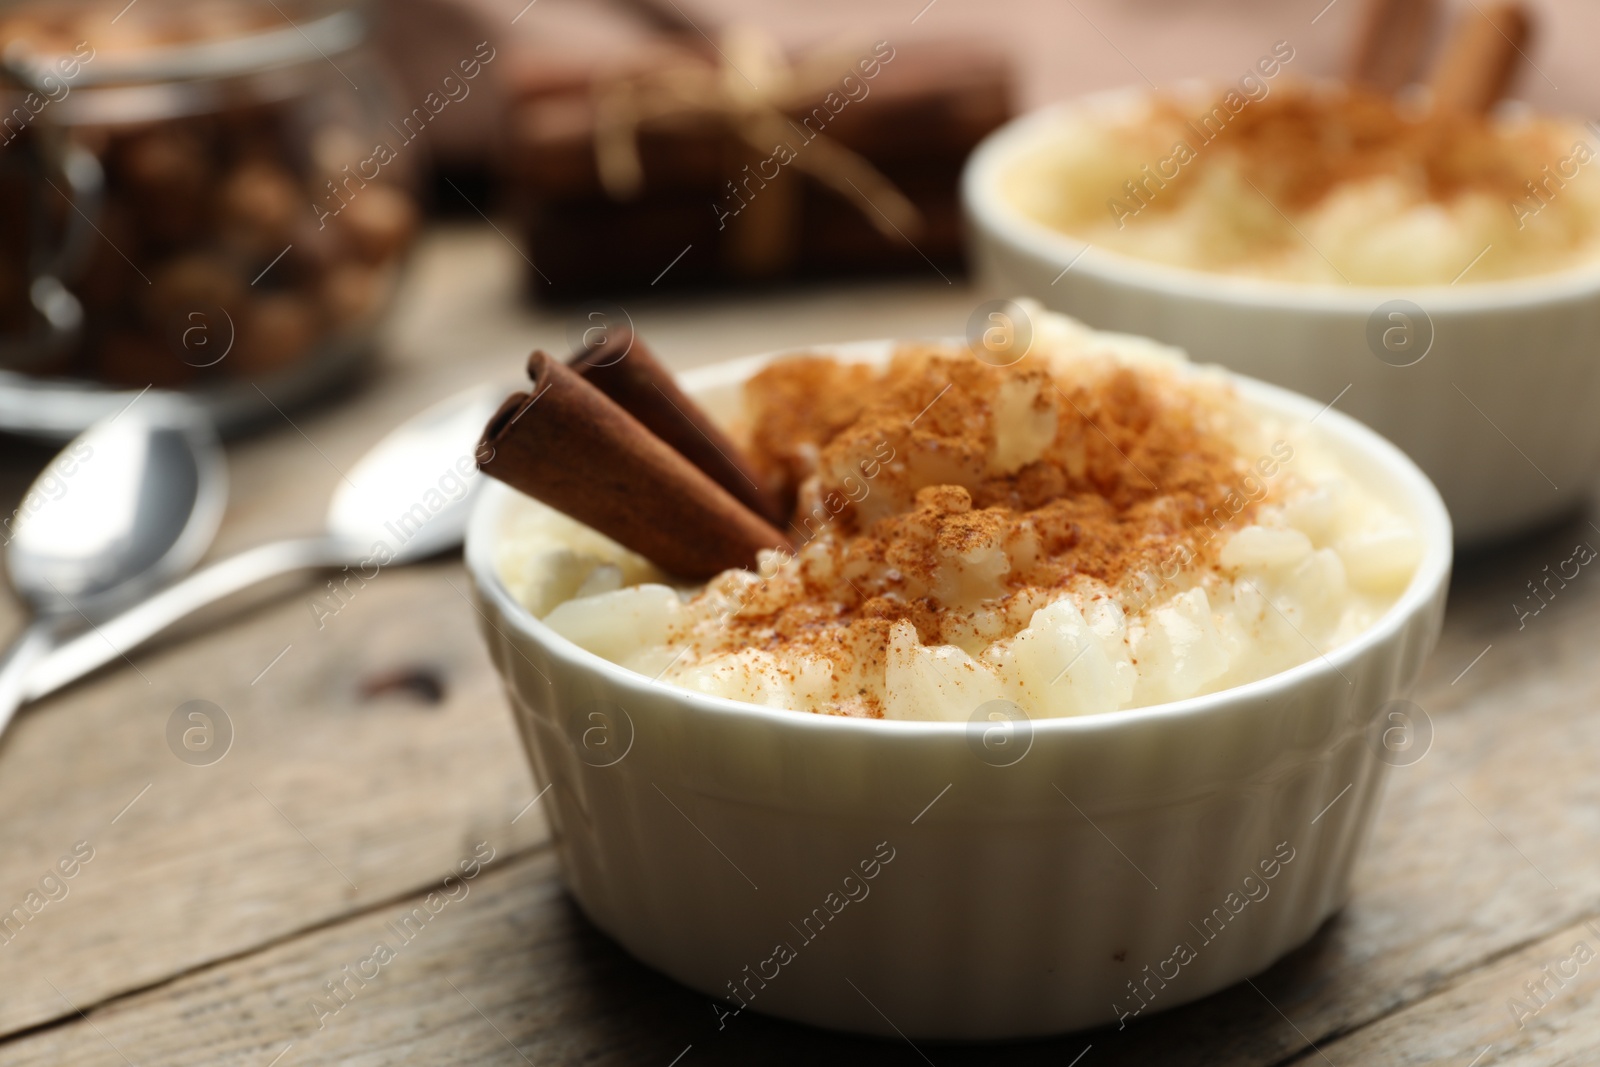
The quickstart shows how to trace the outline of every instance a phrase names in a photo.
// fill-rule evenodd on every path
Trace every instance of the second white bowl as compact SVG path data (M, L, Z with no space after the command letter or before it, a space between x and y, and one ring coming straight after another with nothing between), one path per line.
M1321 400L1365 422L1405 450L1439 487L1462 543L1493 540L1559 516L1589 498L1600 461L1600 281L1600 266L1513 281L1393 289L1299 284L1213 274L1140 260L1091 246L1027 217L1002 194L1002 178L1075 115L1124 111L1139 95L1117 90L1025 115L992 134L971 156L962 182L976 268L1005 292L1029 296L1098 328L1143 335L1184 348L1197 362L1214 362ZM1381 340L1390 328L1409 332L1389 335L1405 342L1392 352Z

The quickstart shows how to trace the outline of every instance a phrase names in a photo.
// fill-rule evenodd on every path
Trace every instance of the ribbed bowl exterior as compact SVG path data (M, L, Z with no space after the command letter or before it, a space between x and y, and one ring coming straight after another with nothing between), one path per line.
M1409 689L1439 632L1449 567L1450 523L1427 481L1391 446L1335 413L1341 435L1356 434L1368 459L1392 461L1418 505L1429 551L1410 590L1373 630L1343 648L1260 682L1174 705L1075 719L1037 720L998 737L963 723L863 721L768 709L698 695L618 668L564 641L514 602L495 574L493 546L508 488L487 485L469 531L468 553L489 647L514 709L570 889L591 919L639 959L726 1006L749 1009L831 1028L910 1038L1005 1039L1101 1025L1194 1000L1261 970L1306 939L1347 900L1352 867L1374 819L1384 783L1386 704Z

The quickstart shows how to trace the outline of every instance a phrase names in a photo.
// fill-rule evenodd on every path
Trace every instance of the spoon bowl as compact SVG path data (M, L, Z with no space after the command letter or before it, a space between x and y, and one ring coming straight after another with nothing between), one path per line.
M11 585L33 610L34 618L0 665L0 731L20 702L27 673L78 620L89 625L141 598L192 567L210 543L219 524L227 493L226 468L213 427L195 408L176 398L151 396L90 428L54 458L26 493L4 553Z
M151 401L142 409L96 425L71 443L38 477L24 501L44 499L44 504L22 515L6 551L7 572L16 591L41 614L88 614L133 602L193 564L215 533L226 497L226 469L213 431L184 407Z
M462 543L477 475L475 450L483 428L510 389L488 386L468 391L435 404L393 430L358 461L335 489L326 520L328 534L357 551L370 551L380 542L387 548L391 562L410 562L434 555Z
M484 425L512 389L484 384L437 403L390 432L344 475L330 502L326 532L318 536L263 545L208 566L57 649L27 676L26 699L37 699L107 663L196 610L268 578L302 569L414 562L461 544L471 501L479 484L474 453Z

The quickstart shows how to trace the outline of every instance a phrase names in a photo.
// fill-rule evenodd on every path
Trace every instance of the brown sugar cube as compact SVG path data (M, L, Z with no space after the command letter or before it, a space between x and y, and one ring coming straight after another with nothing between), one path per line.
M131 220L132 210L122 203L111 201L104 205L97 226L104 240L97 240L90 246L87 265L72 287L90 312L116 305L134 288L147 293L149 288L139 274L139 270L149 271L144 248Z
M313 168L331 180L334 190L325 184L317 187L318 198L326 201L329 209L336 207L340 192L348 193L348 189L337 190L341 182L360 183L364 179L348 170L349 161L364 159L373 150L366 138L348 126L338 122L329 122L318 127L310 138L310 158Z
M341 265L329 272L323 282L321 290L321 303L332 323L342 328L366 319L380 307L384 293L383 271L366 265L350 263Z
M253 253L275 255L290 243L295 221L308 210L306 196L290 172L270 162L253 161L238 166L225 178L219 202L221 221L231 240Z
M46 55L69 54L77 38L73 37L74 28L72 20L61 18L58 12L26 11L11 14L0 22L0 39L30 53Z
M228 366L237 374L271 372L294 364L306 356L319 337L321 324L315 305L308 298L292 293L265 293L251 300L239 324L237 342Z
M151 272L151 285L134 289L140 295L145 331L173 360L195 368L208 367L225 358L239 330L239 314L245 298L245 284L235 266L228 259L211 253L195 253L167 261Z
M287 159L298 158L298 149L292 153L285 150L294 139L285 128L289 116L283 106L268 105L240 106L222 112L216 116L220 137L225 143L227 157L238 167L261 165L281 169ZM300 177L300 171L295 170L295 176Z
M182 360L151 333L120 330L107 335L99 345L93 361L97 376L110 383L132 387L153 386L157 388L182 387L195 377L197 371Z
M204 144L189 130L163 127L138 134L118 145L113 160L113 188L119 181L125 190L139 228L157 243L187 243L202 235L208 220L206 191L214 180L212 165Z
M354 195L331 220L349 239L357 255L367 263L381 263L397 256L408 243L416 222L417 210L411 197L394 186L380 183L370 183Z
M3 369L33 375L53 376L69 372L73 354L70 346L46 343L36 344L21 339L33 336L44 338L45 323L29 297L30 277L26 264L17 260L13 254L23 250L7 248L0 258L0 332L17 342L0 364Z
M26 267L13 255L0 256L0 329L12 334L24 333L32 324L33 311L31 303L27 298L29 283Z
M309 215L294 222L290 236L292 246L281 266L291 266L300 278L322 278L349 260L353 254L349 240L339 228L330 223L322 227ZM268 278L272 279L279 268L275 267Z
M203 252L186 255L166 262L153 271L143 304L151 325L159 328L169 326L194 310L209 313L220 307L231 315L237 314L245 294L246 284L232 263L222 256Z
M187 40L225 40L244 36L272 25L271 10L262 11L258 5L241 4L234 0L191 0L181 11Z
M191 196L202 192L212 180L212 163L204 143L195 131L178 126L164 125L129 136L115 146L113 164L117 174L132 190L142 194Z

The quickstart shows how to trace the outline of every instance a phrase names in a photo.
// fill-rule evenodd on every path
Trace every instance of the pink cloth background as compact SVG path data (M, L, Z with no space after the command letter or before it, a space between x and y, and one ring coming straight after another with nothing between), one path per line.
M1149 83L1162 87L1192 77L1237 79L1279 40L1289 41L1297 54L1287 70L1301 78L1341 74L1365 0L1138 0L827 0L781 3L776 0L647 0L670 13L675 7L713 38L721 25L737 20L764 28L789 47L883 39L898 42L927 37L980 38L1000 44L1014 56L1020 110L1102 88ZM628 56L648 47L651 30L626 0L393 0L384 7L391 36L404 39L405 60L399 72L406 92L420 95L433 87L435 67L442 71L486 37L505 50L494 69L501 79L526 82ZM1529 0L1536 17L1534 39L1518 69L1512 95L1545 110L1588 117L1600 114L1600 69L1592 55L1592 43L1600 39L1600 4L1592 0ZM503 133L497 99L485 92L436 133L440 156L468 160L478 157ZM1477 15L1473 0L1445 0L1443 25Z
M1021 107L1027 108L1101 88L1151 81L1161 87L1189 77L1237 78L1277 41L1287 40L1297 52L1289 71L1306 77L1341 74L1364 0L1239 0L937 0L911 25L926 0L821 0L803 5L739 0L677 0L687 11L750 19L775 28L786 39L801 42L852 30L892 38L939 34L982 37L1002 43L1017 58ZM1514 94L1546 109L1589 116L1600 110L1600 72L1595 69L1592 44L1600 35L1600 5L1590 0L1534 0L1536 37L1518 73ZM1467 0L1445 4L1444 23L1466 14L1480 18Z

